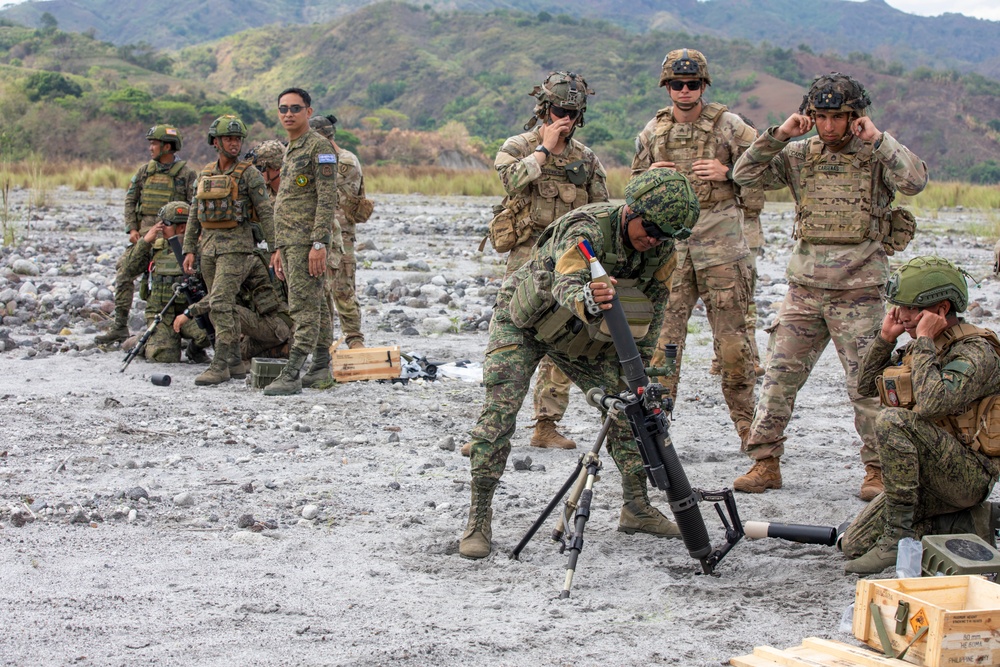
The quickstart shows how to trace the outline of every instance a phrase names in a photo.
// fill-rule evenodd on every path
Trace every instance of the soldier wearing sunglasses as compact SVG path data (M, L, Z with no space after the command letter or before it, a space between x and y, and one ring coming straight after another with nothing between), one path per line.
M593 94L583 77L568 71L555 71L529 93L537 100L532 117L524 126L525 133L509 138L502 146L496 158L495 166L507 194L502 203L494 207L495 218L491 223L490 237L497 252L509 252L506 267L506 277L524 264L542 231L565 213L589 203L608 201L605 170L593 151L572 137L576 129L583 126L588 94ZM556 426L567 408L571 381L545 356L539 364L534 396L536 426L530 444L535 447L573 449L575 442L559 433ZM460 450L468 457L469 444Z
M752 334L746 326L746 313L750 301L753 270L742 226L742 214L737 199L738 189L731 179L731 167L757 136L755 131L721 104L705 102L704 93L711 80L705 55L693 49L680 49L669 52L663 62L659 86L667 88L673 105L660 110L638 135L632 169L633 176L661 166L678 170L690 180L699 198L701 213L690 238L677 244L677 265L672 278L669 302L653 364L662 362L664 344L677 344L677 374L664 380L672 399L676 397L688 320L699 297L703 300L712 330L714 351L720 361L722 391L741 442L748 435L753 414L755 376Z

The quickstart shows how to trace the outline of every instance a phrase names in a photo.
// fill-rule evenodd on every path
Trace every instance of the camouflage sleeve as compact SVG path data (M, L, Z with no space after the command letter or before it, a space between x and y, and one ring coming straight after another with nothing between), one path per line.
M354 164L352 160L348 167L339 169L338 180L338 189L341 195L346 195L352 197L360 196L362 184L362 172L359 164Z
M127 249L124 257L123 268L129 275L137 275L145 272L148 268L152 255L152 247L144 238L140 237L136 243Z
M876 379L886 367L890 365L892 353L895 347L895 343L888 343L880 335L876 335L873 341L869 346L861 362L859 371L857 391L862 396L870 397L878 395Z
M595 250L603 247L604 239L598 221L592 216L585 213L572 212L565 216L553 239L551 255L555 261L553 276L552 294L558 303L574 312L582 320L591 324L601 317L588 314L585 304L583 287L591 282L589 262L584 259L577 246L580 241L587 240Z
M588 195L590 203L599 202L605 202L609 201L609 195L606 182L607 178L605 169L597 156L588 148L586 150L589 155L590 161L590 172L591 176L588 185Z
M887 132L883 132L881 141L873 154L885 168L882 177L887 188L891 191L897 190L910 197L919 193L925 188L928 181L928 176L926 164Z
M309 239L313 242L325 242L329 239L328 250L337 254L343 254L342 230L335 215L339 199L336 176L337 172L336 164L320 163L321 155L334 155L328 141L324 147L318 142L312 146L312 163L316 180L316 204L315 215Z
M142 165L133 176L131 180L125 196L124 211L125 231L129 232L133 230L140 231L140 221L137 211L137 205L141 196L143 179L145 179L146 165Z
M957 414L967 409L970 404L984 395L984 391L991 386L993 377L1000 371L1000 360L987 342L979 338L967 339L953 346L944 359L939 361L934 343L929 337L920 337L912 346L913 355L912 362L913 369L912 382L916 405L914 411L928 419L935 419L951 414Z
M265 238L267 246L269 252L273 252L275 244L273 210L263 177L255 167L249 166L243 174L243 179L245 183L247 194L254 208Z
M504 143L497 155L494 166L500 178L502 185L510 198L524 196L528 187L541 176L541 167L538 162L533 156L530 144L521 135L510 138Z
M651 147L651 133L649 123L636 137L635 144L635 154L631 166L631 175L634 176L643 173L649 169L653 161Z
M757 138L756 131L744 122L735 114L727 112L723 116L723 122L720 129L727 142L731 158L730 166L734 165L740 156L745 153Z
M187 306L187 309L192 319L205 315L209 315L211 311L210 306L209 299L205 297L198 301Z
M184 199L187 203L191 204L194 200L196 193L197 184L199 176L199 173L190 168L183 169L183 171L185 186L184 193Z
M196 254L201 233L201 228L198 216L197 205L192 196L188 220L184 236L184 241L182 247L182 254ZM196 192L196 184L192 191Z
M762 187L766 189L779 189L789 184L789 170L785 153L787 142L778 141L773 134L775 127L771 127L760 135L740 156L733 166L732 180L741 187Z

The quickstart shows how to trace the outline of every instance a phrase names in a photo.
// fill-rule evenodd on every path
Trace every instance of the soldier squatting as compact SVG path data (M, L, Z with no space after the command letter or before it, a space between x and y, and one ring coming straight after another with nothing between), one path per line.
M677 345L677 373L665 381L672 398L682 387L681 365L688 318L699 298L705 303L722 389L741 448L754 463L733 485L736 490L753 494L781 488L780 459L795 398L826 345L832 340L843 365L866 471L859 495L871 504L851 523L843 541L847 572L870 575L894 564L898 540L932 533L975 532L992 542L995 516L988 498L1000 474L1000 445L975 425L994 414L992 397L1000 393L1000 340L993 332L961 322L969 292L962 270L940 257L916 257L890 276L887 257L905 248L916 231L912 215L892 204L896 192L915 196L928 183L925 163L869 118L870 98L861 83L838 72L816 78L795 114L759 133L741 117L706 99L711 80L707 58L692 48L669 51L659 78L671 101L639 131L624 205L609 203L604 169L594 152L574 138L593 92L581 75L554 71L530 92L536 103L523 132L504 141L494 164L507 196L494 208L488 240L508 259L494 310L484 364L485 403L462 454L471 457L471 504L459 551L464 558L484 558L492 552L492 497L506 465L516 418L536 367L534 447L574 448L575 443L558 432L571 383L610 390L621 385L617 356L600 325L614 293L619 295L645 364L661 366L666 344ZM151 160L137 170L126 196L125 217L130 246L117 267L114 325L96 341L107 344L125 340L135 278L142 276L149 322L161 310L183 275L201 271L209 296L195 304L178 298L144 351L150 361L179 362L183 340L188 361L204 362L214 334L214 357L195 384L210 385L245 376L245 361L255 355L288 356L287 365L265 395L293 394L329 383L334 310L349 348L364 346L355 282L355 227L371 215L358 157L335 144L336 117L314 116L308 91L290 87L277 96L278 117L289 142L264 141L241 159L247 127L233 115L217 118L207 134L220 157L197 172L175 157L183 143L177 128L159 124L148 131ZM764 190L788 187L796 204L788 290L773 326L763 362L755 349L753 299ZM622 477L620 532L679 538L679 528L650 503L641 459L621 417L610 429L607 447ZM585 239L614 280L614 287L590 280L588 264L576 248ZM169 252L167 237L183 238L183 263ZM904 331L911 341L893 352ZM758 397L753 396L757 376L764 375Z

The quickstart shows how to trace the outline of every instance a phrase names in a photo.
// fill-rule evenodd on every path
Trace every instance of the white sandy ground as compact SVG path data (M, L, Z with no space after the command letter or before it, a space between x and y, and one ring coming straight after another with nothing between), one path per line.
M483 388L455 378L405 387L357 382L286 398L268 398L236 381L212 389L193 386L198 366L156 366L139 361L120 374L121 353L63 353L30 359L21 347L0 356L0 664L9 665L644 665L712 666L765 644L788 648L810 635L853 642L838 626L858 579L843 574L843 557L832 548L769 540L740 543L718 567L718 577L701 576L681 542L618 534L619 475L607 455L571 598L559 601L566 559L548 539L551 519L515 562L507 555L571 471L577 454L528 448L530 404L521 412L511 463L495 497L494 554L478 563L457 556L457 542L469 508L468 461L457 453L481 407ZM742 518L835 526L864 507L855 496L863 475L840 363L830 347L798 398L783 464L784 489L737 498ZM380 197L376 218L358 234L382 248L424 249L432 271L453 281L497 269L499 257L474 253L488 214L488 199ZM693 486L720 489L747 470L716 379L707 374L711 340L703 313L695 315L672 437ZM903 258L935 251L959 262L977 276L988 275L993 241L958 233L969 221L997 215L952 211L919 220L924 231ZM487 336L481 332L409 337L375 328L389 305L367 298L368 345L396 344L434 360L481 359ZM764 284L758 294L762 317L773 316L790 247L788 206L769 206L765 224L770 245L760 266ZM96 237L113 247L121 192L82 194L60 190L54 194L56 221L86 204L105 212L106 222L65 234L72 238ZM564 430L588 447L599 419L575 389ZM361 262L357 282L414 277L395 263ZM46 230L42 220L23 243L58 253L59 226ZM1000 283L991 278L971 293L987 310L1000 310ZM38 519L18 529L10 520L27 499ZM244 514L278 526L255 533L237 526ZM714 542L721 541L721 527L711 507L701 507ZM78 321L68 339L86 348L93 335ZM513 460L527 456L546 470L513 471ZM149 374L166 371L174 378L170 387L152 386ZM137 486L148 491L148 502L121 497ZM9 332L19 342L39 335L20 326ZM317 519L299 521L306 505L316 505ZM96 266L110 285L112 267ZM84 523L69 523L82 507ZM972 320L995 327L995 317Z

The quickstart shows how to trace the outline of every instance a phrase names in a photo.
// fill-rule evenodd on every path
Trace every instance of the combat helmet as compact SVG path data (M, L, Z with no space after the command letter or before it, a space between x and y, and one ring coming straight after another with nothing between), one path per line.
M661 87L667 86L669 81L676 79L702 79L706 85L711 85L711 79L706 58L699 50L685 48L670 51L664 58L659 85Z
M190 209L189 204L183 201L172 201L161 207L158 213L158 218L163 221L168 225L187 224Z
M258 170L271 169L280 169L282 164L285 150L285 145L276 140L268 140L261 143L252 149L246 154L245 159L249 160Z
M891 275L886 287L886 297L891 304L922 308L931 306L942 301L947 300L951 302L954 312L963 312L968 304L968 288L964 271L948 260L934 256L920 256L910 260Z
M812 115L818 111L823 111L836 113L843 112L850 113L858 117L867 115L866 109L871 105L871 101L863 85L852 77L838 72L833 72L827 75L822 75L815 78L809 90L803 98L799 110L801 114Z
M147 141L151 141L155 140L172 145L174 153L180 151L182 144L182 138L181 134L177 128L170 125L163 124L159 124L150 128L147 132L146 137Z
M533 118L524 126L524 130L529 130L540 120L547 120L550 110L553 106L572 111L578 111L578 119L575 127L583 127L588 95L595 95L594 91L589 88L583 77L570 71L554 71L549 74L541 85L536 85L528 95L537 99Z
M238 136L245 139L248 133L247 128L241 119L236 116L231 114L227 114L216 118L211 124L208 131L207 140L208 145L213 145L214 138L226 136Z
M335 140L337 119L332 113L324 116L316 114L309 118L309 123L310 127L315 130L328 139Z
M700 214L700 204L692 186L686 177L679 172L666 168L653 168L632 178L625 186L625 201L633 213L654 224L668 237L680 240L688 238Z

